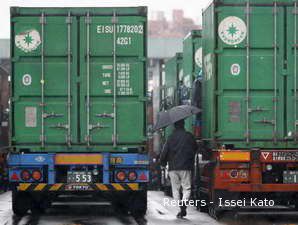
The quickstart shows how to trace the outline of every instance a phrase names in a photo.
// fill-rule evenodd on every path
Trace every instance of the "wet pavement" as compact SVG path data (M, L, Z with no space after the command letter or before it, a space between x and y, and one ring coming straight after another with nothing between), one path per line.
M85 206L75 205L67 206L56 204L45 213L39 216L34 216L30 214L23 217L17 217L13 215L11 208L11 193L8 192L0 194L0 225L131 225L171 225L175 224L184 225L253 225L298 225L298 213L279 215L270 213L259 215L240 215L232 213L226 214L220 222L215 220L204 213L197 211L194 207L188 208L188 216L184 219L176 219L177 208L169 206L165 206L163 203L165 197L162 192L150 191L148 194L148 210L147 215L143 218L134 218L129 215L125 215L114 211L112 207L108 204L84 205Z

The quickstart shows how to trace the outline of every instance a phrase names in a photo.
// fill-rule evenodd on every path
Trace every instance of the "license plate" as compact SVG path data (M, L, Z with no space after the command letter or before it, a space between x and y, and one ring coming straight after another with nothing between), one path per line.
M91 183L92 181L92 176L91 172L85 171L68 171L67 174L67 182L70 183Z
M283 183L290 184L298 184L298 171L284 171L283 176Z

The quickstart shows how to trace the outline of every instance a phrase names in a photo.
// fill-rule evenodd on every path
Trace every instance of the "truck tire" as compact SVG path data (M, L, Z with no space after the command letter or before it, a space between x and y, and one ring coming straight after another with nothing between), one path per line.
M16 191L13 191L12 194L12 209L15 215L20 216L22 216L26 214L27 212L31 207L31 199L29 194L24 192L24 193Z
M147 191L139 191L132 194L129 202L129 210L134 217L142 217L146 214L147 208Z
M204 201L207 204L203 206L201 204L203 203L199 203L197 206L197 208L200 212L207 213L208 213L208 196L205 194L201 192L198 192L198 195L196 200Z

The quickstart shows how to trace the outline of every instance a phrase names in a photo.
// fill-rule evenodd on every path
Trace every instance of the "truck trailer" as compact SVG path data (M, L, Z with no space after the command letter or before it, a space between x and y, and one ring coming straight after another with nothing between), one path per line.
M230 207L219 202L257 198L262 201L266 200L273 200L275 205L286 205L297 210L298 204L298 174L297 89L297 39L298 1L232 0L214 0L203 13L203 81L202 85L203 93L202 103L203 107L202 149L203 159L200 164L199 198L211 202L201 209L216 217L224 210L234 209L239 210L243 208L248 211L248 207Z
M146 68L147 54L147 7L67 8L43 8L11 7L11 41L10 130L10 153L8 157L9 180L12 191L12 210L17 215L25 214L29 209L33 212L43 211L62 194L78 194L87 193L96 196L104 196L133 214L145 215L147 207L147 196L146 187L149 180L149 163L147 151L147 125L146 118L147 84Z

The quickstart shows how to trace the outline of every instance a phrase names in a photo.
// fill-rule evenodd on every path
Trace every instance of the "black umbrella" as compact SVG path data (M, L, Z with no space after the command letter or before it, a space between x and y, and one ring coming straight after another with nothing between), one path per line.
M157 116L157 121L153 129L155 131L168 126L180 120L184 119L200 112L202 111L196 107L189 105L179 105L181 106L176 106L168 110L159 112Z

